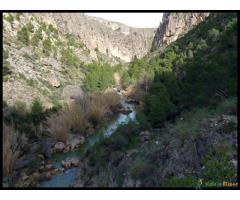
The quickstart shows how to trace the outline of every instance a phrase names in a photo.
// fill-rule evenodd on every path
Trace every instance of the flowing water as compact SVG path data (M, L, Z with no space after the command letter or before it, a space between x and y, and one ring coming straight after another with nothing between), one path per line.
M61 166L61 161L69 157L74 157L81 158L81 155L89 149L97 142L103 139L112 135L121 124L126 124L131 120L135 121L136 119L136 112L134 108L134 104L128 103L124 100L122 100L122 104L124 108L128 108L133 112L127 113L129 114L120 113L106 126L100 129L98 132L91 136L86 139L86 142L79 150L71 152L65 153L59 153L54 155L51 159L51 161L54 167L56 167L60 168ZM74 182L77 175L80 169L75 167L75 168L68 169L63 172L64 173L58 174L53 176L51 180L43 181L39 183L39 187L67 187L71 186Z

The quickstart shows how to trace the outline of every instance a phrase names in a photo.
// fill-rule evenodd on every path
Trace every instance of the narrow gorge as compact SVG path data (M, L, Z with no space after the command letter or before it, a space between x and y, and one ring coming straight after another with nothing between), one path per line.
M177 12L164 13L158 28L135 28L121 23L90 16L86 13L15 13L5 12L3 16L3 146L3 187L30 188L102 187L106 188L161 187L209 187L209 183L215 183L216 187L223 186L223 182L237 182L237 38L237 13Z

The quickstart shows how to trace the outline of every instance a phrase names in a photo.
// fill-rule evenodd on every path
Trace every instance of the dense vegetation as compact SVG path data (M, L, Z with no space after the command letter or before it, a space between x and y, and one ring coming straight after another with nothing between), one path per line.
M128 70L123 72L122 79L122 84L124 88L130 84L139 82L149 87L144 87L145 93L143 113L139 111L137 118L139 123L131 123L119 128L113 136L94 146L93 150L86 153L83 168L84 170L80 177L84 182L84 186L98 185L103 187L110 186L159 186L196 187L200 179L204 180L202 187L207 186L208 183L222 184L223 181L236 181L236 169L230 161L237 153L232 148L225 134L236 134L236 122L220 122L215 129L208 128L211 121L216 121L218 116L227 113L236 115L237 105L236 99L237 89L237 16L233 14L213 14L209 18L162 51L157 53L154 57L150 55L142 59L136 59L128 65ZM151 130L150 138L146 144L142 142L141 135L146 129ZM151 129L156 127L162 129ZM214 140L219 140L215 144Z
M35 139L42 134L40 128L42 124L46 118L48 116L53 112L55 112L57 108L55 107L51 109L48 109L44 110L44 109L41 102L37 99L35 99L32 103L30 108L27 107L26 103L25 103L21 101L17 101L14 106L15 107L7 107L7 105L5 105L5 109L7 109L3 111L7 112L12 113L7 115L4 118L5 123L8 124L18 131L23 134L25 134L30 138Z
M135 60L130 64L128 72L131 79L140 81L145 79L154 79L145 99L145 112L153 126L160 126L166 120L178 113L183 109L192 107L213 106L217 104L220 100L237 95L237 47L236 43L237 33L237 18L235 14L218 14L218 15L210 17L205 21L186 34L186 35L170 45L162 52L158 55L152 58L147 57L141 60Z
M108 64L105 64L93 63L91 64L90 64L86 67L88 72L87 73L84 82L84 88L88 91L102 91L106 89L108 88L106 87L111 87L114 83L114 79L113 74L115 69L114 68L114 67Z
M141 118L138 119L139 124L134 122L120 126L111 138L107 138L96 144L89 150L85 154L82 160L80 179L85 187L97 185L103 187L134 187L138 186L147 187L197 187L199 180L203 180L201 187L210 187L209 183L213 183L217 186L221 186L223 181L236 182L236 168L231 161L232 155L236 156L236 150L231 149L232 144L226 139L229 135L236 134L236 127L230 130L226 133L224 130L227 123L219 124L216 129L208 128L211 121L215 120L224 113L228 113L237 110L236 98L221 102L216 108L209 109L198 108L191 111L187 111L181 114L184 121L180 118L174 123L167 123L165 128L161 129L149 129L147 140L140 134L146 132L146 127L138 126L146 122Z

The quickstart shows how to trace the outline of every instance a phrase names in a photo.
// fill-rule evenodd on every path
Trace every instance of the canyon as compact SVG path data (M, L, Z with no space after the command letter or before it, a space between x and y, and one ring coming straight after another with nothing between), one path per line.
M158 28L135 28L116 22L90 16L84 13L11 13L3 13L3 187L107 187L196 187L199 180L235 182L237 169L237 75L237 15L233 13L182 13L178 12L164 13Z

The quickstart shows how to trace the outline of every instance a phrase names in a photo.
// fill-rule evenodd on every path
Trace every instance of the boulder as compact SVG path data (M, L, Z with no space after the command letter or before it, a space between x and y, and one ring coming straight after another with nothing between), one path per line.
M71 157L72 158L67 158L67 159L62 161L62 166L66 169L73 167L77 167L79 163L79 160L77 158Z
M48 164L44 167L48 170L50 170L54 168L52 164Z
M66 146L64 150L62 151L65 153L66 153L70 151L70 146Z
M73 135L75 136L71 136L69 140L68 139L67 144L70 148L70 150L72 150L76 149L82 145L84 143L85 139L83 136L79 135Z
M65 146L66 145L62 142L57 142L54 146L54 150L53 148L54 152L62 152L64 150Z
M77 100L82 100L82 99L84 95L84 94L81 88L77 86L73 85L68 85L63 88L62 96L63 98L68 100L72 99Z

